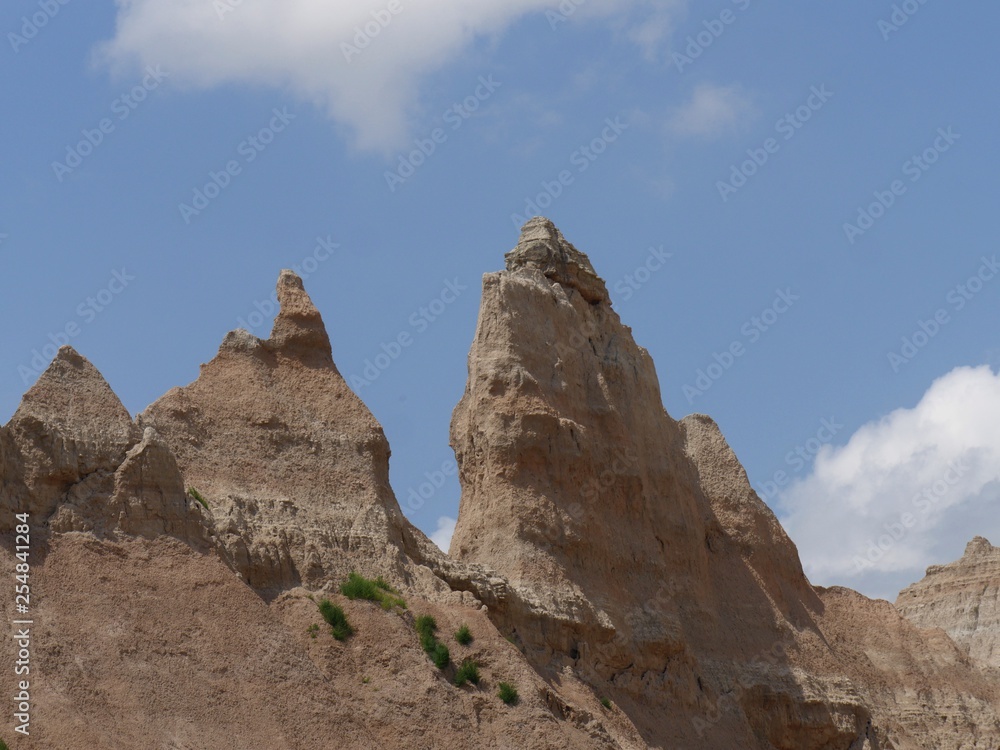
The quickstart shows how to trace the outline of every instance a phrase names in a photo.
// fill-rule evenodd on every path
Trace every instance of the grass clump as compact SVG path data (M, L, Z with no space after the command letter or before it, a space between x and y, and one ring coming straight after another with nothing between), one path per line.
M204 497L194 487L190 487L187 491L188 495L192 497L196 501L204 507L205 509L210 511L210 507ZM4 750L1 747L0 750Z
M315 624L311 624L307 629L307 633L308 632L311 638L316 639L319 629L319 625Z
M446 668L450 662L450 653L448 648L443 642L438 642L430 655L432 660L436 667L442 670Z
M479 667L477 662L471 659L466 659L457 670L454 679L454 684L459 687L464 686L467 682L478 685L480 680Z
M473 637L469 628L468 625L463 624L454 634L455 640L462 645L468 645L473 641Z
M429 615L423 615L416 618L415 623L415 628L419 636L421 646L438 669L445 669L450 662L450 652L446 645L438 640L436 636L437 625L435 619Z
M407 608L405 600L398 596L398 591L390 586L381 576L375 579L368 579L352 571L347 580L341 586L341 593L349 599L354 600L360 599L379 603L386 610L390 610L396 607L403 609Z
M519 696L517 690L511 683L505 682L500 682L498 686L498 696L505 704L510 706L518 704Z
M601 705L606 709L611 709L612 705L610 699L606 697L602 697L600 700Z
M344 641L355 632L349 623L343 610L340 606L334 604L327 599L324 599L318 604L320 612L324 619L331 626L331 633L336 640L340 641Z

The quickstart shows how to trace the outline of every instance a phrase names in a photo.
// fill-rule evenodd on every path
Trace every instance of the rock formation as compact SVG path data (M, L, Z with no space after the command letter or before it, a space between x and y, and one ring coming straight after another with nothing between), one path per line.
M896 651L914 648L916 662L925 657L926 640L894 612L858 596L852 607L831 607L806 581L794 546L751 486L713 421L697 414L677 424L663 409L654 365L620 321L586 255L574 248L548 220L529 220L515 249L506 256L506 271L484 276L482 305L470 355L468 387L453 415L452 434L463 490L451 556L496 569L531 609L512 629L539 671L572 668L627 709L648 742L703 746L823 748L827 747L948 746L954 734L946 721L928 718L917 721L878 694L895 679ZM851 616L868 628L900 631L878 668L866 664L876 654L837 647L826 634L845 630ZM947 682L929 702L956 703L967 684ZM977 687L985 725L995 726L991 697ZM957 716L964 731L978 720Z
M30 739L3 736L11 748L130 747L310 750L329 747L581 749L700 748L767 750L995 750L1000 739L993 641L996 630L996 549L977 539L960 562L928 571L928 578L904 592L897 607L842 588L816 589L806 580L794 545L755 491L715 422L700 414L675 422L663 408L654 364L621 322L593 265L541 217L527 223L502 272L486 274L465 393L454 412L451 432L463 493L450 557L441 553L403 516L388 481L389 447L379 423L340 377L323 320L295 274L283 271L278 282L279 312L268 340L232 331L193 384L169 391L133 421L96 368L70 348L63 348L0 434L0 564L13 568L13 513L31 514L35 728ZM338 586L351 571L386 579L406 601L406 608L345 599ZM440 671L422 651L413 617L433 614L453 661ZM323 596L342 606L357 632L342 643L317 626ZM457 661L477 659L484 677L478 688L451 685ZM500 680L517 683L521 702L507 707L494 694ZM462 623L472 626L474 642L459 645L450 636ZM0 692L16 693L12 670L0 670ZM0 657L14 663L16 642L6 639Z
M334 364L329 340L321 317L294 272L283 271L278 282L279 311L270 339L262 340L241 329L227 334L216 357L202 368L199 378L187 387L173 389L139 416L139 425L155 428L174 454L187 484L197 490L210 504L223 554L254 588L272 593L301 584L317 587L356 568L415 585L417 576L425 587L444 589L426 569L415 565L403 552L419 534L403 517L388 482L389 447L380 425L347 385Z
M967 546L963 557L951 564L931 566L927 569L925 578L901 591L895 605L907 619L921 627L942 629L976 662L985 668L1000 668L1000 550L983 537L975 537Z

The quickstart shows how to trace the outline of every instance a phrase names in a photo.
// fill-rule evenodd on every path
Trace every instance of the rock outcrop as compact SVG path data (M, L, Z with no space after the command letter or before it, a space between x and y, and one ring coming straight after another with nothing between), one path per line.
M976 662L985 668L1000 669L1000 550L983 537L975 537L967 546L962 558L949 564L932 566L927 569L925 578L901 591L896 601L896 607L910 621L924 628L941 628Z
M22 466L26 493L21 511L30 513L34 523L43 524L72 490L78 497L84 495L111 495L114 473L124 460L127 452L139 440L139 433L126 409L94 366L70 347L63 346L49 367L26 394L7 427Z
M572 669L625 708L650 745L762 748L960 747L960 733L982 721L987 737L995 737L992 695L972 677L962 682L964 665L953 649L940 658L955 666L936 695L916 700L912 684L896 690L891 701L877 694L898 677L896 652L910 653L933 674L936 657L923 637L896 614L858 595L853 607L831 607L806 581L794 546L755 491L713 421L697 414L677 424L663 409L654 365L611 307L607 292L586 255L574 248L549 221L539 218L526 224L517 247L506 256L506 271L484 276L482 305L470 355L468 387L452 417L452 442L459 463L462 496L451 556L491 567L507 578L516 598L530 605L512 621L499 621L524 645L527 657L541 672ZM826 634L848 632L852 616L871 629L898 629L900 637L868 652L851 642L843 649ZM982 714L970 719L948 710L970 685ZM932 715L938 701L947 720Z
M227 334L215 359L203 366L196 382L171 390L139 416L139 425L155 428L175 456L187 486L195 488L210 504L220 547L235 569L255 588L270 595L300 585L316 587L339 580L355 569L433 592L446 592L448 587L410 557L434 556L431 543L404 518L388 482L389 447L381 426L347 385L335 365L323 319L293 271L282 271L276 290L280 307L271 336L264 341L241 329Z
M169 391L134 421L95 368L71 348L63 348L0 435L0 566L14 566L13 513L31 514L33 697L39 719L30 739L3 737L14 748L92 747L233 748L255 745L284 750L343 747L640 750L644 748L739 748L743 750L995 750L1000 740L995 652L998 549L977 538L959 562L933 569L894 606L841 588L816 589L805 578L796 548L754 489L715 422L700 414L676 422L663 409L655 367L613 309L606 287L589 260L541 217L527 223L502 272L486 275L466 390L453 415L451 438L459 464L463 498L449 557L404 518L388 483L389 448L380 424L341 378L322 319L297 276L285 270L277 281L280 309L268 340L232 331L193 384ZM348 600L338 586L353 570L396 586L407 607ZM433 615L452 661L440 670L428 659L414 630L415 615ZM327 597L343 608L356 633L342 643L320 624L317 600ZM474 688L452 685L456 664L467 657L480 663L483 681ZM521 702L507 707L494 695L500 680L517 683ZM462 623L472 626L474 642L459 644L450 636ZM2 670L0 692L16 693L13 670ZM0 658L15 663L17 644L6 638Z

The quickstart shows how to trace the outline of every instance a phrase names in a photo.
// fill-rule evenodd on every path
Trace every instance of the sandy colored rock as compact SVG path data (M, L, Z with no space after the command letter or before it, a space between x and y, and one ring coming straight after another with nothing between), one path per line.
M469 359L469 382L452 420L452 442L459 462L462 496L451 556L495 568L531 610L500 621L525 644L527 658L541 671L570 667L627 712L650 746L771 748L959 748L973 726L983 726L982 739L995 738L992 693L949 643L930 642L896 613L858 595L847 607L830 607L806 580L794 546L757 494L713 421L697 414L678 424L663 409L654 365L618 318L590 261L543 218L526 224L517 247L507 255L506 271L484 276L482 305ZM903 631L897 641L864 651L866 637L894 627ZM904 657L921 664L921 672L907 683ZM931 676L940 684L935 693L920 692ZM976 709L964 715L959 708L964 697ZM828 633L848 633L842 646ZM950 672L934 673L942 659Z
M6 429L12 440L21 463L26 490L21 511L31 513L33 523L42 526L71 489L92 494L110 494L114 473L125 458L125 454L139 439L140 435L126 409L94 366L70 347L63 346L49 367L26 394Z
M805 577L796 550L710 417L694 414L677 423L663 409L654 365L612 308L606 286L587 259L547 219L530 220L501 273L487 274L465 392L453 415L452 434L462 485L460 515L449 558L403 517L388 482L389 447L378 423L337 372L323 320L296 275L286 271L278 279L279 312L269 339L232 331L193 384L172 390L146 410L135 425L97 369L69 348L62 350L0 435L0 565L13 568L11 521L15 510L32 509L33 729L31 739L4 736L12 748L273 748L280 750L479 747L500 750L686 750L996 750L1000 742L996 672L982 665L993 657L996 549L978 538L959 562L931 569L902 609L840 588L814 589ZM345 599L338 586L351 570L386 578L406 601L406 608ZM432 614L452 662L439 671L420 647L413 618ZM322 622L316 602L326 597L343 608L356 633L339 643ZM480 662L480 686L453 686L455 664L467 657ZM522 698L508 707L495 695L499 681L514 682ZM452 635L464 623L474 632L471 645L459 645ZM0 690L14 694L13 672L0 669ZM4 640L0 657L13 664L15 641ZM195 501L188 487L207 498L208 510Z
M210 505L220 545L233 565L256 589L273 593L302 584L317 587L331 580L341 580L353 569L399 581L421 580L425 587L447 590L427 569L414 564L403 551L419 533L403 517L388 482L389 448L381 426L346 384L333 362L329 340L320 315L294 272L282 271L277 287L280 306L271 337L263 341L240 329L227 335L214 359L202 368L199 378L187 387L173 389L139 416L141 426L154 427L176 456L185 484L199 491Z
M976 662L984 667L994 669L1000 668L1000 550L983 537L975 537L967 546L962 558L949 564L933 566L927 569L925 578L901 591L896 601L896 607L910 621L924 628L941 628Z

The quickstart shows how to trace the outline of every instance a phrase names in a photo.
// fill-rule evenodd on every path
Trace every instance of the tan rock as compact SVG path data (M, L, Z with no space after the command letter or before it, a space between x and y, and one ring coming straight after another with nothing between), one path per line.
M677 424L664 411L652 362L611 308L604 286L585 255L572 247L546 219L529 221L503 272L484 276L482 305L470 355L468 386L452 417L452 442L459 464L463 498L450 554L461 560L485 565L508 579L518 611L491 613L525 645L528 660L543 673L569 668L624 709L651 747L783 748L963 748L966 736L985 743L997 739L993 691L949 643L922 635L891 608L855 594L817 593L806 580L794 546L757 494L713 421L697 414Z
M114 473L125 458L126 453L141 437L126 409L94 366L70 347L63 346L49 367L28 392L6 428L23 463L26 493L24 510L31 513L33 524L43 524L51 516L59 502L76 486L79 491L110 494Z
M414 555L433 554L401 513L388 482L389 448L381 426L347 385L333 362L329 340L320 316L295 273L283 270L278 282L279 312L270 338L263 341L240 329L227 335L215 359L203 366L199 378L188 386L171 390L139 416L141 426L154 427L175 455L186 485L195 488L210 504L220 546L227 558L253 587L273 593L301 584L316 587L345 578L352 569L447 593L447 588L428 569L414 563L403 550L411 550Z
M921 627L942 629L977 663L988 668L1000 668L1000 550L983 537L975 537L967 546L962 558L949 564L932 566L927 569L925 578L901 591L895 605L907 619Z

